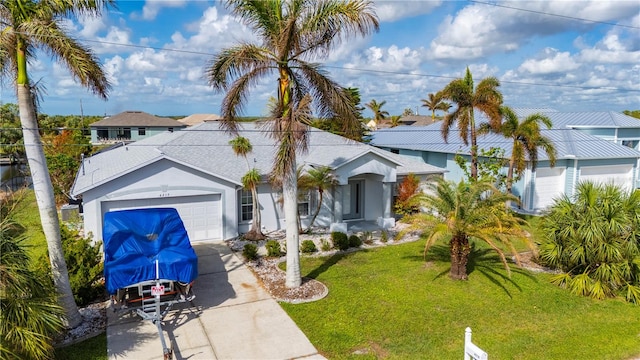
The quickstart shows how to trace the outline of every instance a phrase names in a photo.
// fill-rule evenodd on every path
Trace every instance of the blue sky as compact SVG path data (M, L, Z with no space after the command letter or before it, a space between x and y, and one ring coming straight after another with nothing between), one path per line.
M514 107L551 108L563 111L619 111L640 108L640 1L513 1L509 2L433 1L374 1L381 23L380 31L366 38L354 38L338 46L327 59L317 59L341 85L360 88L363 104L373 99L388 102L382 107L394 116L408 107L421 114L429 114L420 100L441 89L454 78L462 76L468 65L476 81L487 76L494 76L501 80L506 105ZM79 86L62 66L52 63L43 53L30 67L32 78L46 87L40 111L47 114L79 114L81 105L85 115L111 115L127 110L139 110L158 115L187 115L195 113L219 113L222 96L207 85L204 75L206 64L218 51L239 41L257 41L252 32L230 15L220 1L119 1L117 10L106 11L102 17L69 20L67 25L73 35L92 48L102 61L112 84L109 101L102 101ZM276 91L276 75L255 85L246 110L246 116L266 114L266 102ZM13 89L4 85L1 102L14 102ZM368 109L363 115L372 116Z

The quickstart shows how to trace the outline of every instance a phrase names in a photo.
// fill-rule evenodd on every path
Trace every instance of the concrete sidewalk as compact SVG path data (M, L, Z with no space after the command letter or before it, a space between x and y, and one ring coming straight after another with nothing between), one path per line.
M196 297L191 303L177 304L171 312L164 317L163 328L166 341L174 343L174 359L324 359L317 351L307 338L273 298L259 284L255 276L225 244L210 242L194 245L198 258L199 275L194 286ZM163 352L156 326L134 314L115 314L109 309L107 332L108 359L112 360L121 359L131 359L142 360L163 358Z

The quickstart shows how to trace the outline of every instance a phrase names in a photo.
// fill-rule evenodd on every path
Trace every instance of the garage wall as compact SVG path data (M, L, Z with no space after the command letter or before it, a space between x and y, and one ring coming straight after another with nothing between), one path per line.
M153 199L168 199L166 203L171 203L173 199L178 203L182 203L186 197L197 196L218 196L220 200L221 224L220 239L226 239L237 236L237 217L236 184L224 180L165 159L136 170L95 188L83 194L85 232L92 233L95 240L102 240L102 224L103 202L114 201Z

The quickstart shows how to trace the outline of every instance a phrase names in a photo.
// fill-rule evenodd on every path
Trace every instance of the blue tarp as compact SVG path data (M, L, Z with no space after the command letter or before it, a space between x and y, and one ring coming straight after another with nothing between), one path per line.
M117 290L144 281L156 279L156 258L159 265L159 278L187 283L193 281L197 276L197 257L191 245L183 223L176 209L170 208L154 208L148 209L123 210L105 213L103 231L105 263L104 267L106 286L109 294L115 294Z

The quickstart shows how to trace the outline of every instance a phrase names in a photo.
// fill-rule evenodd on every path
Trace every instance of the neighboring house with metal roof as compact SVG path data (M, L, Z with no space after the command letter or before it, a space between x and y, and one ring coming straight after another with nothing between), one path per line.
M537 168L533 170L530 164L519 181L514 184L513 193L520 197L522 208L529 211L539 211L552 204L554 199L564 194L572 195L578 182L587 180L596 182L617 184L629 190L640 188L639 174L640 158L640 120L620 113L612 112L583 112L579 113L561 112L545 109L543 114L549 117L553 123L553 129L543 129L541 133L552 141L557 151L555 167L551 168L546 153L540 149ZM452 129L449 133L448 142L444 142L441 133L441 124L437 123L426 127L399 127L377 131L372 134L370 144L400 154L413 156L429 164L447 169L446 179L458 181L464 177L464 173L455 160L456 155L461 155L469 162L470 146L465 146L460 138L459 130ZM478 145L480 149L500 148L504 150L504 158L510 158L513 141L496 134L478 136ZM514 109L518 116L524 117L540 111L539 109ZM482 116L476 116L477 124L484 121ZM480 162L488 159L480 157Z
M172 207L177 209L193 241L209 239L220 240L234 237L249 230L252 214L251 192L242 189L242 176L248 172L247 160L235 154L229 143L233 136L220 127L220 122L205 122L178 132L161 134L94 155L83 160L72 189L73 196L83 198L85 232L94 234L95 240L101 240L103 215L107 212L122 209L153 207ZM310 167L329 166L339 183L330 191L326 191L316 224L346 231L351 220L377 221L381 227L391 226L394 222L392 207L395 185L411 172L426 181L433 176L441 176L445 170L408 157L405 157L310 127L308 152L298 155L298 166ZM272 137L263 131L259 124L243 123L238 134L250 140L254 150L248 155L248 163L262 174L263 180L258 189L263 228L266 232L286 228L278 192L267 180L272 167L277 147ZM311 191L300 196L299 204L302 226L308 226L318 201L317 191Z
M119 142L129 142L144 139L164 132L184 129L187 125L175 120L169 118L159 117L140 111L126 111L116 115L108 117L93 123L90 126L92 144L101 144Z

